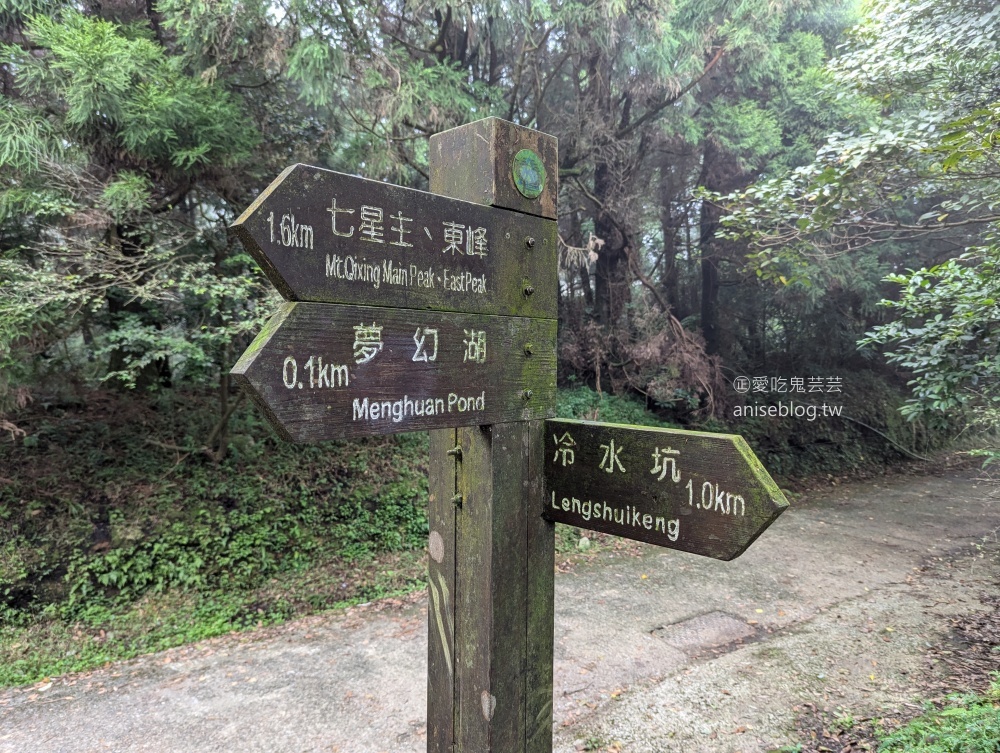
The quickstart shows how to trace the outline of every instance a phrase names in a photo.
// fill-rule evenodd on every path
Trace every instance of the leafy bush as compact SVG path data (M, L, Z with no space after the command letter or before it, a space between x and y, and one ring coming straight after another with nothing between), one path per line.
M426 434L300 447L276 440L248 405L234 415L231 453L221 464L208 462L194 440L213 417L205 408L211 396L188 393L154 402L155 411L130 398L94 394L89 405L69 404L48 410L43 405L23 412L18 419L30 430L25 440L0 446L0 464L18 469L10 483L0 485L0 523L8 534L0 551L0 614L8 624L55 607L64 618L75 619L92 604L128 604L148 595L179 589L203 592L254 589L274 576L302 570L333 558L349 562L376 554L424 547L427 530L426 501Z
M640 402L634 398L596 392L587 386L576 386L559 390L556 403L556 411L558 417L592 420L613 423L630 424L660 427L668 427L675 426L659 419Z

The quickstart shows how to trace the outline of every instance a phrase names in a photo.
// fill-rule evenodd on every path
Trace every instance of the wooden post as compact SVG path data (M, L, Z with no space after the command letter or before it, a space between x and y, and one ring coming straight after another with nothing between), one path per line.
M431 432L429 479L430 491L429 590L428 753L550 753L552 746L552 699L554 570L554 525L542 518L544 421L534 420ZM435 193L549 219L542 237L507 237L494 253L546 254L556 264L557 155L555 138L492 117L431 137L430 190ZM524 280L525 296L532 295L531 280Z

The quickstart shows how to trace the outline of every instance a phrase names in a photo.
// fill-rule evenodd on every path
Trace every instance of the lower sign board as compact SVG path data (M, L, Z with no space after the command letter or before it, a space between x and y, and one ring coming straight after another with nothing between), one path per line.
M544 516L551 520L727 561L740 555L787 507L787 500L741 436L568 420L550 420L546 422Z
M440 428L530 420L550 416L556 389L556 321L552 320L300 302L283 304L231 371L285 439L302 442Z

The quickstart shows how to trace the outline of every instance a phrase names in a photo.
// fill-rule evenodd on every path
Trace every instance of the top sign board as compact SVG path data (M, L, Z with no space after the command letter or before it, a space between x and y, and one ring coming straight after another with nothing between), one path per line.
M283 171L231 227L285 298L293 300L552 319L557 318L557 222L508 210L489 207L297 163Z

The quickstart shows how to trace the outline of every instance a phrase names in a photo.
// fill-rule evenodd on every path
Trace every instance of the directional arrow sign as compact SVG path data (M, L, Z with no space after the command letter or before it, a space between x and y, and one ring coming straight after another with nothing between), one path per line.
M286 299L555 319L557 302L557 222L508 210L489 207L299 164L287 168L246 210L231 228Z
M741 436L567 420L546 421L544 515L550 520L728 561L740 555L787 507L787 500Z
M310 303L285 303L246 351L231 372L246 389L284 438L300 442L438 428L529 420L550 416L555 397L555 320L551 320Z

